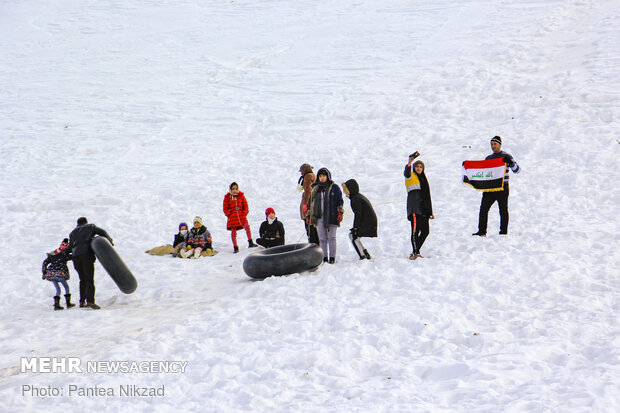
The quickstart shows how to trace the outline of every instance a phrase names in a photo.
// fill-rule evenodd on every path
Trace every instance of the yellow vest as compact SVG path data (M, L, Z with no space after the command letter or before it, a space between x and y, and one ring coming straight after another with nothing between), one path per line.
M421 189L421 187L419 179L417 174L413 171L411 171L411 175L410 178L406 178L405 180L405 184L408 192L413 190L417 190Z

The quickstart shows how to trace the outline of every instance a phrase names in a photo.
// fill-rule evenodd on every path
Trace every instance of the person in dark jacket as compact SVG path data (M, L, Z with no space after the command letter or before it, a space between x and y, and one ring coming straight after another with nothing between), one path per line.
M420 153L416 152L409 157L409 163L405 166L404 175L406 179L406 184L408 192L407 203L407 217L411 224L411 242L413 250L409 257L412 260L424 257L420 254L420 250L429 233L429 219L434 219L429 185L425 173L425 164L420 160L413 162Z
M351 179L342 184L343 190L346 195L350 200L351 207L354 214L354 219L353 226L350 230L349 237L360 259L371 259L369 252L364 247L360 239L362 237L377 237L377 217L373 208L369 200L359 192L359 186L355 179Z
M184 222L179 223L179 232L174 236L173 247L174 248L172 254L175 257L181 257L180 253L182 250L186 250L186 243L188 235L188 225Z
M488 219L488 213L492 205L497 201L498 203L500 218L500 235L507 235L509 219L508 205L509 187L509 168L516 174L520 172L520 168L512 156L501 149L502 141L500 136L494 136L491 140L491 146L493 153L485 158L485 160L492 159L502 158L507 167L504 179L503 190L483 193L479 212L478 231L471 235L478 236L486 236Z
M80 307L89 307L93 309L101 309L95 302L94 265L96 258L90 247L91 240L97 235L107 238L113 246L113 240L106 231L98 227L93 224L89 224L86 217L80 217L77 221L77 226L71 233L69 237L69 243L72 250L73 261L74 267L78 272L80 280Z
M76 306L71 301L71 296L69 287L67 281L70 277L67 261L72 259L69 247L69 239L65 238L57 249L47 254L47 258L43 261L42 268L42 279L53 282L57 294L54 297L54 310L61 310L65 309L60 304L60 296L61 292L59 283L63 285L65 292L66 307L69 308Z
M256 243L266 248L269 248L285 244L285 232L283 224L277 219L274 209L270 207L265 210L266 220L260 225L259 232L260 237L256 239Z
M312 189L312 184L316 181L316 176L313 172L313 167L306 163L301 165L299 170L301 175L298 182L298 186L303 193L300 205L300 212L301 218L304 222L305 228L309 243L319 244L319 240L316 227L309 224L306 219L309 212L309 206Z
M307 218L307 223L316 227L320 245L324 254L324 261L334 265L337 249L336 232L343 218L344 211L342 193L338 185L333 182L330 171L326 168L321 168L317 173L317 179L312 185L312 190Z

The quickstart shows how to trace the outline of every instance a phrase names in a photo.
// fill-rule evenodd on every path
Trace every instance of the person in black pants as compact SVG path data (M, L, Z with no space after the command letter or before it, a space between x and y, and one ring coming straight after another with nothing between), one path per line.
M423 257L420 252L421 247L428 236L430 232L429 219L434 219L429 184L425 174L425 164L420 160L413 162L419 154L417 151L409 156L409 161L404 170L405 181L408 192L407 201L407 217L411 224L411 238L412 252L408 258L412 260Z
M72 250L73 261L74 267L79 274L80 282L80 296L79 307L89 307L93 309L101 309L95 302L94 265L96 258L90 247L91 240L97 235L103 236L109 240L113 246L113 240L106 231L92 224L88 224L87 218L81 216L77 221L77 226L71 233L69 237L69 244Z
M484 192L482 197L479 214L478 231L471 235L478 236L486 236L488 219L488 213L492 205L497 201L498 203L500 218L500 235L506 235L508 232L509 214L508 209L509 185L509 170L512 170L515 174L520 172L520 168L512 156L501 149L502 142L501 137L496 136L491 139L491 146L493 153L485 158L485 160L492 159L502 158L508 167L504 177L503 191Z
M269 248L285 244L285 232L283 224L277 219L273 208L270 207L265 210L266 220L261 225L259 231L260 238L256 238L256 243L266 248Z
M370 254L361 242L361 237L377 237L377 216L369 200L359 192L359 185L355 179L350 179L341 185L345 194L350 200L351 208L354 214L354 219L353 226L350 230L349 237L357 254L361 260L366 259L371 259Z

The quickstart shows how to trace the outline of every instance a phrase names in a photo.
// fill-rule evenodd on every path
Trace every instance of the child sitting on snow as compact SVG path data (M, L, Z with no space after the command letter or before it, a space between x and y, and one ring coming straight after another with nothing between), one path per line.
M277 219L273 208L270 207L265 210L266 220L261 225L259 231L260 238L256 238L256 243L266 248L268 248L280 245L284 245L285 241L285 233L283 224Z
M203 227L201 217L195 217L193 222L194 226L188 233L186 244L186 250L182 249L180 252L181 257L186 258L191 258L195 259L199 258L203 250L212 253L212 239L210 233L204 225Z
M182 249L183 250L187 250L186 246L186 242L188 235L188 225L184 222L179 223L179 231L174 237L173 246L173 250L172 255L175 257L181 257L180 253Z
M65 292L66 307L69 308L76 306L71 301L71 296L67 282L70 277L67 261L72 259L68 238L65 238L57 249L49 253L47 257L43 262L42 267L42 279L47 280L54 283L56 294L54 297L54 310L61 310L65 309L60 304L60 291L59 283L63 285Z

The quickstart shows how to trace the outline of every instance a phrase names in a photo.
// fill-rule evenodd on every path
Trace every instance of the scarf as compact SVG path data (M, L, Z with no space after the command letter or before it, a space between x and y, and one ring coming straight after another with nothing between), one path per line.
M315 201L315 207L314 214L318 220L320 218L325 214L323 221L324 227L328 227L329 223L329 191L330 193L332 183L328 181L324 182L317 182L317 195L323 197L321 205L320 199Z

